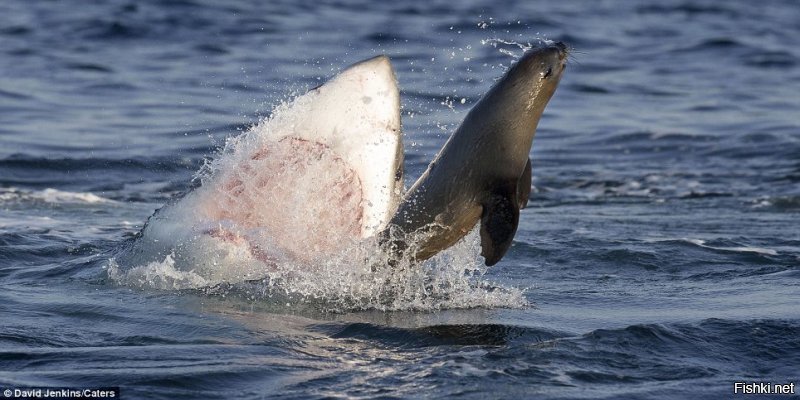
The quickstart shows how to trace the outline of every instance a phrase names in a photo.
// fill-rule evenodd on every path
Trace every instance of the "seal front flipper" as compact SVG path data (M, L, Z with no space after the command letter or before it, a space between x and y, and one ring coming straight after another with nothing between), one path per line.
M504 255L510 246L518 226L520 201L517 197L517 181L513 185L509 182L503 190L494 191L483 203L480 232L482 249L481 254L485 259L485 265L491 266L497 263Z
M519 201L519 208L524 209L527 205L529 198L531 190L532 184L532 178L531 161L529 157L527 163L522 172L522 174L518 182L517 191L517 197Z

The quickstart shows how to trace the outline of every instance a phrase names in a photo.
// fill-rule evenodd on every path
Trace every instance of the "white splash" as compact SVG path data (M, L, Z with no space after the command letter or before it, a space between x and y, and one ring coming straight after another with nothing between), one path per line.
M167 255L163 261L159 262L157 261L125 271L112 259L106 267L106 271L109 278L118 283L141 288L151 288L163 290L178 290L199 288L208 286L210 282L192 270L188 271L184 271L176 269L174 260L172 255Z
M389 266L387 256L370 240L342 246L339 253L327 259L310 264L297 260L287 259L257 276L252 269L245 268L244 257L240 260L233 258L219 264L219 272L228 271L228 276L221 273L209 275L207 271L187 270L177 264L172 253L161 260L125 270L113 258L106 267L109 278L116 283L143 289L174 290L196 289L208 294L221 295L245 293L250 300L275 300L283 304L289 297L293 303L307 304L326 312L340 312L372 309L386 311L410 310L429 311L458 308L521 308L529 305L522 290L500 286L485 280L484 275L488 270L480 256L480 238L476 228L457 244L421 264L403 260Z
M498 49L499 52L510 57L515 60L517 60L529 50L535 47L544 47L551 46L556 42L543 38L537 39L534 43L528 42L523 43L511 40L496 38L487 39L481 40L481 44L491 46ZM512 50L515 47L520 50L519 52Z

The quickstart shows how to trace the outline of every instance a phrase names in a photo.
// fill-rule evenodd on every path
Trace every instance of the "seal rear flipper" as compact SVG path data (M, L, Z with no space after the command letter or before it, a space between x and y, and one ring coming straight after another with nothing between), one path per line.
M517 185L517 196L519 203L519 208L524 209L527 205L529 198L531 190L532 184L532 172L531 161L529 157L526 165L523 170Z
M519 202L516 195L517 185L508 185L510 190L492 193L483 204L480 233L481 239L481 254L485 259L485 265L491 266L497 263L504 255L510 246L517 229L519 218Z

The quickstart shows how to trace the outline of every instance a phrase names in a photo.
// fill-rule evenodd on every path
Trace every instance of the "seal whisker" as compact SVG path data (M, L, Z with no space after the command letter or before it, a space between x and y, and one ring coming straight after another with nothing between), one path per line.
M589 54L581 51L571 50L567 53L567 57L570 62L580 66L582 65L578 58L577 54Z

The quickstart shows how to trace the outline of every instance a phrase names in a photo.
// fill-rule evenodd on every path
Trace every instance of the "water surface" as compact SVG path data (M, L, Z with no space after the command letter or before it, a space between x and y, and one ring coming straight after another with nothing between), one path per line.
M753 2L671 1L652 4L609 2L310 2L100 1L90 4L14 1L0 3L0 381L0 386L122 386L125 398L283 397L288 398L355 397L730 398L734 381L796 382L800 368L800 133L799 8L791 1ZM392 311L356 308L326 313L323 300L282 296L259 287L175 291L120 285L108 279L105 268L119 246L136 234L154 210L190 187L194 173L225 141L270 114L273 106L320 83L350 63L381 53L391 56L402 92L407 181L415 180L463 116L511 62L518 48L492 39L526 44L541 38L564 40L576 50L559 88L542 119L532 151L534 190L509 255L472 282L517 291L523 299L509 307L429 302L429 311L399 305Z

